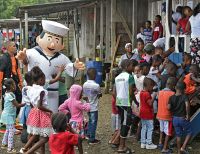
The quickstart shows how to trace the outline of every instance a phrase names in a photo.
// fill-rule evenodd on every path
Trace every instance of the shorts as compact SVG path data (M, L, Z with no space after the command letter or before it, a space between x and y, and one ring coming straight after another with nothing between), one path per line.
M177 137L182 137L184 135L192 135L192 133L191 124L189 120L188 122L185 118L181 117L173 117L173 124L176 134Z
M83 139L85 136L84 124L80 122L72 121L71 120L70 124L74 131L75 129L76 133L78 133Z
M167 136L172 136L173 129L172 125L172 121L163 120L159 120L160 126L160 132L164 132Z
M128 134L128 132L132 123L132 111L131 107L128 107L118 106L119 115L121 120L121 124L120 135L122 138L126 138Z
M119 130L121 126L121 122L119 114L113 114L112 113L111 118L112 122L111 120L112 126L112 130L114 131Z

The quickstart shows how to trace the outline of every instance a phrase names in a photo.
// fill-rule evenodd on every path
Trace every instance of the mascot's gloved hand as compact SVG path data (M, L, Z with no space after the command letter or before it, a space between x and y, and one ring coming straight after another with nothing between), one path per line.
M85 70L85 65L82 61L81 63L77 57L76 60L74 63L74 67L79 70Z
M26 48L24 48L23 51L20 50L15 57L19 60L21 61L26 60L27 56L26 55Z

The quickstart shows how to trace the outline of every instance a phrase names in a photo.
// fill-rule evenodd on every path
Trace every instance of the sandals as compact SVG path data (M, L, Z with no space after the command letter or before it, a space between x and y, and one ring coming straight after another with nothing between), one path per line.
M181 154L189 154L189 152L184 149L181 149Z
M14 149L10 149L12 150L7 150L7 153L16 153L18 152Z
M116 152L121 153L130 154L135 153L135 151L130 149L131 148L126 148L126 150L119 150Z
M21 154L25 153L26 152L28 151L24 149L26 148L21 148L19 152Z
M173 150L172 149L168 149L166 150L162 150L161 153L166 154L172 154L173 152Z
M118 148L119 146L119 144L111 144L111 147L114 148Z
M1 149L7 149L7 145L2 144L1 147Z

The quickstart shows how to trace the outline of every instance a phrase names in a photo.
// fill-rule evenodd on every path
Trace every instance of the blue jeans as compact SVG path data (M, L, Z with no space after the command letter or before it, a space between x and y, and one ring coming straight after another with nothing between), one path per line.
M141 135L141 143L144 144L152 144L152 140L153 126L153 120L145 120L141 119L142 126Z
M95 140L96 129L97 127L98 115L98 111L93 111L95 112L89 112L88 114L89 118L88 127L88 133L89 141L91 142Z

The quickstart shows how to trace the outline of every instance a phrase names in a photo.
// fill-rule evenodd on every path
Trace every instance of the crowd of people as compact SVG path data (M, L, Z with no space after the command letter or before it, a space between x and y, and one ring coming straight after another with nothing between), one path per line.
M156 41L163 36L163 28L161 22L161 15L156 16L153 28L151 28L151 21L145 21L145 28L141 28L137 38L137 48L132 50L131 42L125 45L126 54L122 55L118 65L120 69L115 72L114 84L112 98L112 127L114 130L113 135L109 142L114 147L118 147L118 153L130 153L134 151L126 147L125 143L127 136L134 136L141 144L141 149L160 149L162 153L172 153L172 149L169 145L169 140L176 135L178 154L184 154L188 153L186 147L193 133L193 129L189 119L197 110L200 106L198 103L199 101L199 90L198 86L199 82L199 60L197 61L200 49L199 39L200 25L196 23L200 21L200 3L192 10L189 6L180 7L182 6L177 7L176 13L182 14L178 20L178 16L174 14L173 23L176 24L176 34L187 34L191 33L191 53L183 53L183 62L178 65L172 61L167 57L175 51L173 47L165 51L165 48L161 45L154 46ZM159 144L155 145L152 140L153 132L159 128L160 133ZM181 137L185 136L184 142L181 142Z
M200 54L199 56L200 46L200 3L194 8L192 16L192 10L187 6L183 7L177 7L176 14L173 18L173 22L176 26L176 32L185 34L191 32L191 54L184 53L182 65L178 66L167 57L175 51L173 47L166 50L161 46L154 46L156 41L163 37L163 28L161 22L161 16L157 15L152 29L150 20L145 22L145 28L141 28L141 32L137 37L137 46L133 51L131 42L125 45L125 53L121 58L113 81L112 100L112 122L113 134L109 142L113 148L118 148L117 153L131 153L135 152L126 146L126 137L133 135L140 143L142 149L160 149L162 153L172 153L172 149L169 145L169 140L176 135L178 154L184 154L188 153L186 147L192 135L192 126L190 122L190 118L197 110L200 106L198 103L200 99L199 96L200 89L198 85L200 83L199 70ZM0 86L3 87L0 91L0 96L3 95L3 109L0 122L6 126L6 130L3 137L1 148L7 150L7 153L16 153L14 146L14 139L16 116L18 115L23 126L23 131L21 139L25 145L20 149L20 153L33 153L40 148L41 153L45 153L45 144L49 141L49 149L52 154L65 153L74 154L74 146L77 146L80 154L83 154L82 140L87 139L89 144L93 145L101 142L96 137L96 132L98 120L98 107L99 99L102 95L100 87L95 81L96 75L96 68L91 68L87 69L87 81L81 86L74 83L69 90L69 99L66 93L60 95L59 100L59 106L57 112L52 111L48 106L48 87L57 82L64 82L62 76L66 66L63 65L57 66L57 74L53 75L51 80L47 80L45 74L40 67L35 66L24 75L25 82L24 86L17 60L15 56L16 48L15 43L11 41L6 44L7 53L3 54L0 63ZM160 135L158 145L155 144L152 138L153 132L159 129ZM88 122L85 121L84 112L88 114ZM182 145L181 138L184 134L186 136ZM182 13L182 17L177 16Z

